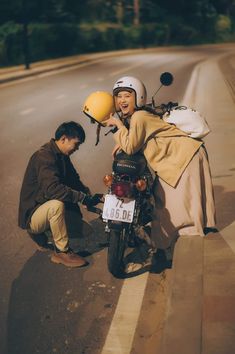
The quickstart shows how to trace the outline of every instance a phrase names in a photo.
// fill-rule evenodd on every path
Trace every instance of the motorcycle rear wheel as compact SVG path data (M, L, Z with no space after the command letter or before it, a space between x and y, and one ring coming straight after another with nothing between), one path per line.
M121 277L124 271L124 253L127 245L126 242L126 231L124 227L123 229L118 231L116 230L110 230L109 243L107 258L108 270L109 268L110 273L114 275L116 277Z

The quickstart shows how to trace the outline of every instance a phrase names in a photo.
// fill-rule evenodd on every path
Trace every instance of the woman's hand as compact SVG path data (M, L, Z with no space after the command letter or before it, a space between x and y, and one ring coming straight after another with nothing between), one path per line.
M113 114L110 114L110 118L109 119L105 121L106 126L114 126L115 128L115 125L118 129L122 127L123 125L123 124L120 119L114 117Z
M117 143L113 149L112 153L112 157L115 158L115 157L119 150L120 152L121 150L121 148Z

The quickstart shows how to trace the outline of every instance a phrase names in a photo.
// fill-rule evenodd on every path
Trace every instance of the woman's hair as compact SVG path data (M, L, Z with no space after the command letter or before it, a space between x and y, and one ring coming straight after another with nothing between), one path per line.
M146 106L141 107L143 108L138 108L134 111L137 111L144 110L153 114L159 116L159 115L153 107L145 105Z
M155 110L155 109L150 106L146 106L148 105L144 106L140 108L135 108L135 112L138 111L146 111L161 118L163 117L158 113ZM130 120L132 115L131 115L127 117L123 118L120 114L119 117L126 128L129 129L130 125Z
M80 124L73 121L69 121L71 122L65 122L60 125L57 129L55 133L55 140L58 140L64 135L69 138L73 138L78 137L81 143L83 143L85 140L85 132L81 125Z

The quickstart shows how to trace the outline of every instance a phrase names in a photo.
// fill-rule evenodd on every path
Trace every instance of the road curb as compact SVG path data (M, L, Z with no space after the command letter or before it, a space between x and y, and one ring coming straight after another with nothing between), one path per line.
M47 60L30 64L31 68L27 70L21 65L13 67L0 69L0 85L9 82L15 81L29 77L37 76L38 75L68 68L72 68L81 65L93 63L97 61L106 59L111 58L117 56L122 56L130 54L135 54L153 52L170 51L178 49L180 50L181 47L159 47L155 48L128 49L125 50L115 51L97 53L89 54L84 54L68 57L51 60Z
M180 236L175 246L172 273L172 279L167 307L161 346L161 354L201 354L202 317L203 272L203 237L197 235L192 236ZM198 109L197 104L197 87L201 77L201 68L204 63L200 62L195 67L192 73L183 99L183 103L190 106Z
M181 236L176 244L173 263L171 291L168 302L162 341L161 354L189 354L230 353L234 352L234 328L228 320L224 321L225 313L230 320L231 314L227 309L229 304L234 307L235 292L234 277L234 272L229 273L235 260L224 257L221 251L223 244L220 234L212 235L206 237L194 236ZM232 90L228 89L224 74L218 64L226 56L231 54L226 53L200 63L194 68L184 99L186 104L192 105L204 115L212 128L216 142L212 142L212 136L205 138L210 157L210 147L213 152L213 157L211 165L212 170L216 171L216 175L225 175L231 166L233 160L225 161L224 155L225 148L221 148L218 143L222 134L227 132L227 145L233 151L231 144L233 128L227 124L232 114L234 115L234 98ZM231 248L235 249L234 236L235 224L232 224L226 231L225 240ZM227 278L216 273L215 265L229 269ZM223 296L214 296L223 292L223 286L230 290ZM213 300L215 304L218 299L219 308L212 308ZM219 282L212 281L213 277L221 281L218 289ZM233 240L232 246L228 243ZM213 240L214 250L211 246ZM224 348L220 352L218 348ZM229 255L228 246L226 250ZM231 288L226 284L231 284ZM213 319L217 316L216 321Z
M171 291L168 304L164 331L163 333L161 354L201 354L202 308L203 278L203 238L200 236L181 236L176 244L173 265L173 270Z
M180 46L171 46L169 47L156 47L146 48L128 49L106 52L86 54L77 55L58 59L46 60L39 62L32 63L30 69L26 70L23 65L16 66L12 67L0 68L0 85L5 83L17 81L28 77L32 77L40 74L73 67L94 62L98 60L102 60L106 58L111 58L117 56L122 56L130 54L142 54L152 52L165 52L178 51L190 49L190 47Z

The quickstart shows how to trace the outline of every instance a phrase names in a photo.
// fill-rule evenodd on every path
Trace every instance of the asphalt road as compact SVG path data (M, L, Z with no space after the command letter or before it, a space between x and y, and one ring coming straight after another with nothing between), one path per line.
M38 252L26 233L17 227L17 212L20 187L27 162L32 153L52 137L56 128L62 121L75 120L82 124L86 132L86 141L72 159L83 181L91 188L92 192L105 192L102 177L111 170L111 151L114 144L111 134L105 137L103 128L100 144L95 147L96 129L82 113L82 105L88 94L97 90L111 91L113 83L121 76L130 75L137 76L145 82L149 99L159 86L159 77L162 72L169 71L173 73L175 80L172 86L162 88L157 97L159 103L170 101L181 101L183 97L193 69L196 64L223 51L219 46L214 48L201 47L192 49L181 49L174 51L156 52L110 58L95 63L56 73L36 76L32 79L0 87L1 127L0 171L1 191L0 207L1 245L0 289L1 293L0 306L0 353L5 354L31 354L38 353L49 354L53 353L66 354L95 354L101 352L122 287L123 280L113 278L107 271L106 262L105 236L102 223L95 215L84 212L85 220L91 222L87 227L87 239L81 241L81 250L88 250L91 254L88 258L90 264L88 268L80 269L68 269L59 265L52 264L48 254ZM163 289L167 287L167 283L171 270L150 275L146 289L151 297L161 292L163 308L166 300ZM158 316L164 316L158 310ZM157 346L159 338L153 344ZM135 353L144 353L136 349Z

